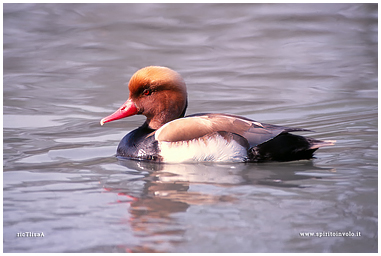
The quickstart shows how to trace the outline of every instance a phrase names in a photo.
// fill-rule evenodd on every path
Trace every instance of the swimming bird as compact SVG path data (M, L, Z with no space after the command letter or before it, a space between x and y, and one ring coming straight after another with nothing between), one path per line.
M310 130L268 124L252 120L247 118L229 114L209 113L202 113L185 116L187 105L187 91L185 82L179 73L167 67L151 66L138 70L131 78L129 82L129 99L114 113L100 120L101 125L111 121L135 115L143 115L147 117L143 125L127 134L120 142L117 151L117 156L133 159L172 163L201 161L220 162L254 162L277 161L288 161L314 158L313 154L319 147L333 145L335 141L322 141L293 134L290 132L301 132Z

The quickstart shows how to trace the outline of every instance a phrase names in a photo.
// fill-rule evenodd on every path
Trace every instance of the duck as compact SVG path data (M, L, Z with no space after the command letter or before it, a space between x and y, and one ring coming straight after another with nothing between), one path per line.
M179 73L169 68L160 66L148 66L137 71L131 78L128 85L129 91L129 98L121 107L112 114L102 119L99 124L103 125L109 122L135 115L144 115L147 119L141 126L125 135L120 142L115 156L128 159L168 163L197 162L261 162L276 161L280 162L312 159L315 151L320 147L334 145L335 141L324 141L293 134L292 132L310 132L308 129L286 127L259 122L248 118L230 114L214 113L198 113L185 116L188 103L186 83Z

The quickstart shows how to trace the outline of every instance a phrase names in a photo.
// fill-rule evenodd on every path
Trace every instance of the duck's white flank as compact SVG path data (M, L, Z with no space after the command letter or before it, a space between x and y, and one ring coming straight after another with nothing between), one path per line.
M169 142L159 141L158 145L160 150L160 154L163 158L163 162L171 163L190 162L243 162L247 156L247 149L234 140L227 141L225 138L218 134L214 134L212 137L208 135L203 137L187 141Z

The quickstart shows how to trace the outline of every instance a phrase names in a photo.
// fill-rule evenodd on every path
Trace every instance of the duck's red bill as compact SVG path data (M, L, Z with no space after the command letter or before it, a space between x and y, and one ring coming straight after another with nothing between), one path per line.
M136 106L132 101L131 99L128 99L119 109L112 114L104 118L100 121L100 124L103 125L104 123L119 119L134 115L138 113L138 110Z

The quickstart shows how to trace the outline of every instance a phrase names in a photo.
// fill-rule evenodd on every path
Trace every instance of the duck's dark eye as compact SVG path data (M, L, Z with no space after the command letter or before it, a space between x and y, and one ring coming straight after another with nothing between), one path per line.
M153 92L149 89L145 89L142 94L146 96L153 94L151 93Z

